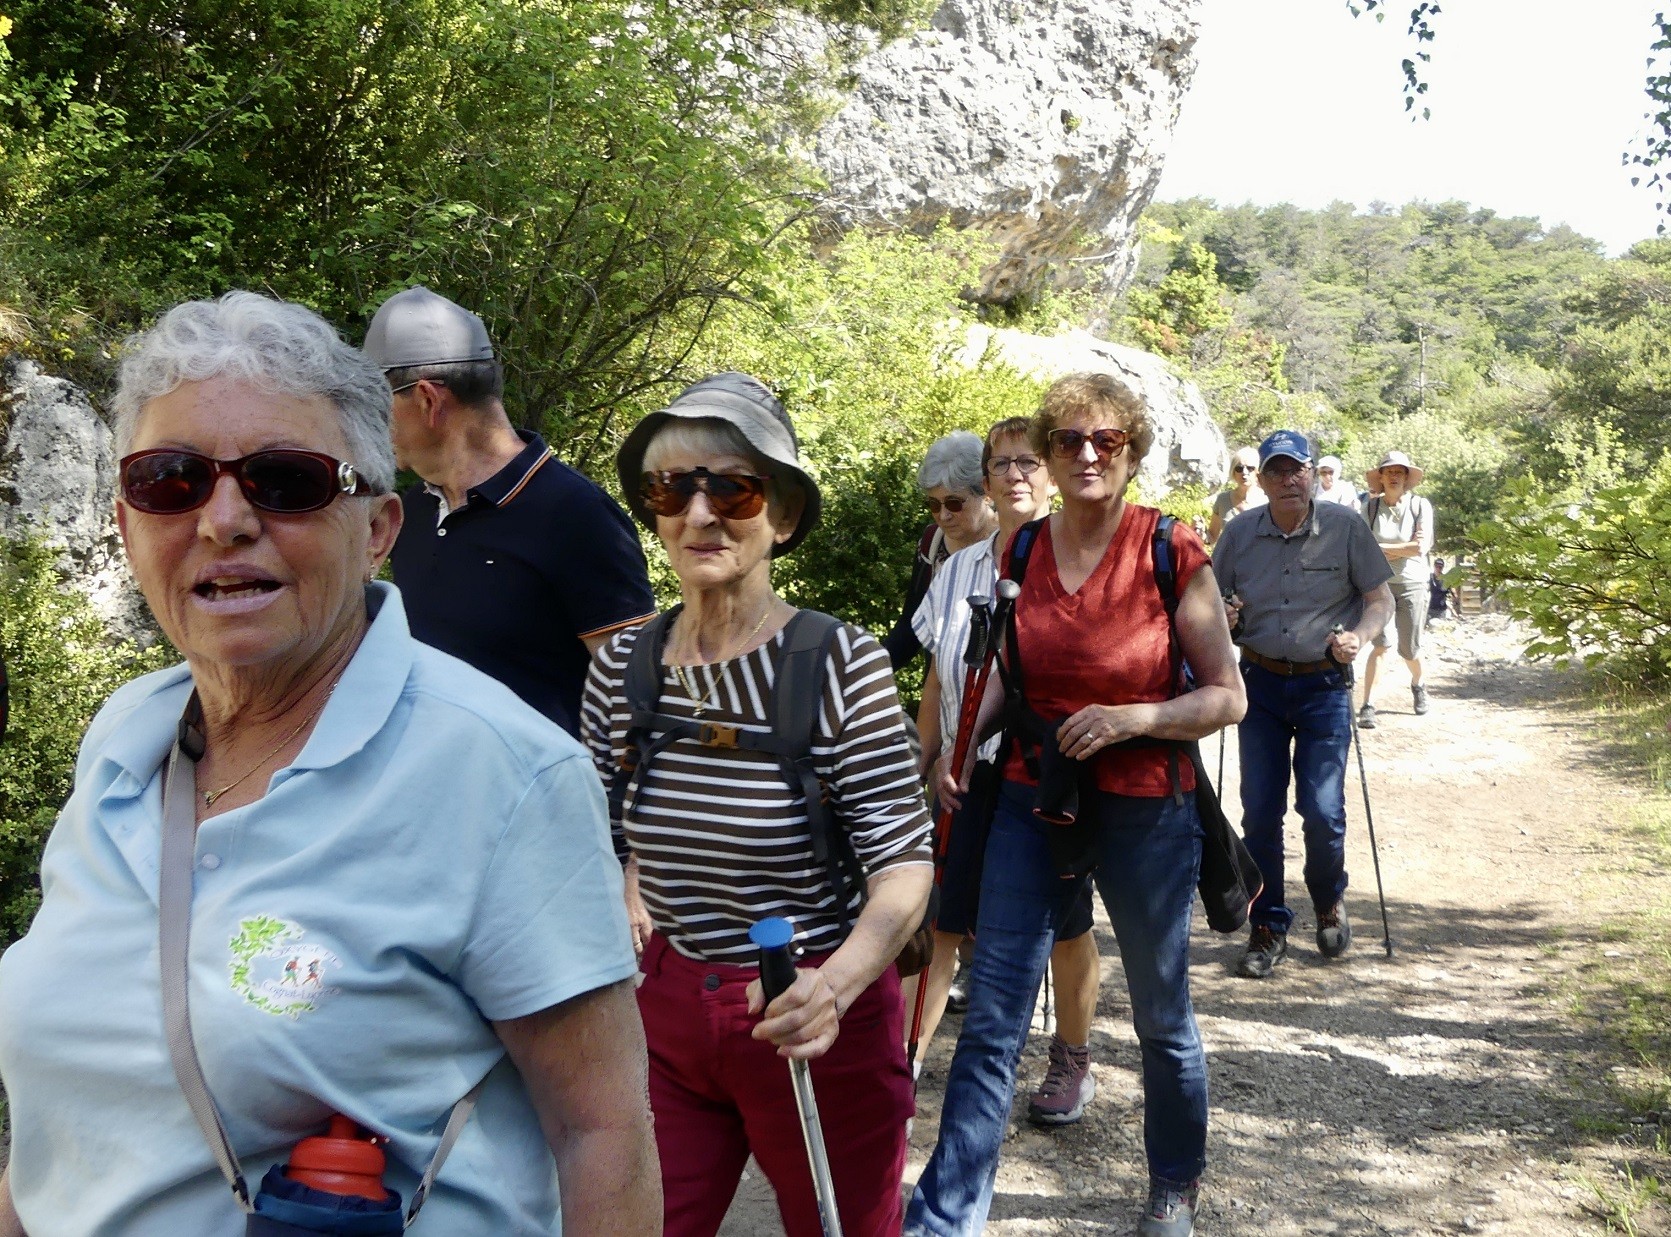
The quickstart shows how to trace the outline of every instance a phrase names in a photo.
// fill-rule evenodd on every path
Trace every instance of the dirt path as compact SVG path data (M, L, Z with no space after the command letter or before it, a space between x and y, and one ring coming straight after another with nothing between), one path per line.
M1348 962L1325 964L1312 948L1309 907L1295 926L1290 957L1263 983L1231 976L1242 942L1213 935L1197 915L1191 980L1212 1076L1209 1170L1198 1232L1207 1237L1285 1237L1303 1234L1590 1234L1604 1231L1593 1182L1612 1193L1637 1141L1653 1146L1653 1125L1632 1127L1602 1082L1616 1059L1590 1019L1571 1016L1565 996L1579 970L1632 948L1607 926L1620 906L1671 905L1671 875L1644 862L1615 831L1635 790L1599 765L1570 682L1552 668L1521 663L1512 634L1490 618L1436 633L1428 666L1433 712L1416 719L1401 665L1376 693L1383 723L1363 736L1396 956L1385 958L1356 767L1349 781L1349 904L1357 934ZM1139 1085L1128 1005L1113 942L1098 908L1104 976L1093 1047L1099 1096L1080 1125L1045 1134L1019 1121L1007 1143L988 1234L1131 1233L1144 1186ZM957 1019L949 1019L927 1062L907 1178L915 1179L932 1148ZM723 1231L733 1237L781 1232L768 1186L751 1174ZM1033 1035L1023 1063L1022 1098L1042 1074L1044 1037ZM1635 1216L1640 1234L1671 1233L1664 1204ZM1591 1131L1610 1121L1628 1125L1625 1137ZM1300 854L1297 820L1290 816L1289 853ZM1233 737L1225 783L1237 785Z

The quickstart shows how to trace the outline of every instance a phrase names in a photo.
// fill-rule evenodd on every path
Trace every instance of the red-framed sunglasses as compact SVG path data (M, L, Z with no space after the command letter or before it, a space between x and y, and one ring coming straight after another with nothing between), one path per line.
M683 513L699 490L705 495L712 512L721 518L737 520L753 518L766 506L768 476L730 473L715 473L702 466L692 470L676 471L647 471L642 476L638 495L649 510L658 516L673 517Z
M1127 430L1112 428L1101 428L1088 433L1068 428L1059 428L1050 431L1047 437L1052 452L1057 458L1070 459L1079 455L1086 441L1090 441L1099 459L1109 460L1130 441L1131 435Z
M144 513L161 515L184 514L207 504L222 473L233 477L247 501L255 508L277 514L301 514L323 509L341 495L363 495L377 492L350 464L319 452L285 448L260 451L237 459L222 460L184 449L160 448L132 453L119 461L121 495L130 506Z

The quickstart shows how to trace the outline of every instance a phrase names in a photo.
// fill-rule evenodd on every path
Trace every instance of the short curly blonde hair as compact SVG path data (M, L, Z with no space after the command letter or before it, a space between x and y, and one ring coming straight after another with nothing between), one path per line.
M1052 431L1073 420L1112 421L1114 427L1126 430L1131 438L1129 445L1135 460L1142 461L1153 444L1154 433L1148 419L1144 401L1134 391L1109 374L1086 372L1069 375L1056 381L1046 392L1030 426L1030 444L1042 457L1048 454L1048 438Z

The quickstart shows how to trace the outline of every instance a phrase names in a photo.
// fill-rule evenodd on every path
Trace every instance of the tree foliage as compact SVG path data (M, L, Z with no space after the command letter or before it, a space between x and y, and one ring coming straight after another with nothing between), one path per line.
M0 296L36 315L48 340L83 341L96 378L111 334L131 329L170 303L239 286L264 288L312 306L353 333L389 291L420 280L484 314L507 360L513 417L545 428L584 464L617 400L667 381L721 305L767 297L774 247L809 174L765 140L811 122L831 65L793 60L766 39L777 7L660 0L279 0L234 4L197 0L11 0L7 58L0 62ZM921 10L920 0L803 0L800 9L897 28Z
M1479 566L1513 613L1536 628L1540 638L1526 650L1531 656L1578 655L1591 665L1609 665L1616 672L1662 681L1671 676L1671 454L1640 473L1622 469L1617 439L1604 432L1590 445L1566 444L1572 465L1566 484L1551 485L1545 477L1521 477L1511 482L1497 518L1482 525L1475 534L1482 545Z
M65 586L52 551L35 540L0 541L0 640L10 680L10 716L7 736L0 751L0 942L9 941L26 929L39 900L38 866L41 847L70 789L75 756L88 721L114 689L136 673L166 664L170 653L162 644L144 653L130 645L114 643L82 594Z

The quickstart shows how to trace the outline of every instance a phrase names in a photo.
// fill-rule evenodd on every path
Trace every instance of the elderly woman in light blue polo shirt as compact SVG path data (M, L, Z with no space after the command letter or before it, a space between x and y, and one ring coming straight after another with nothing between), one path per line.
M581 747L494 680L410 638L398 591L373 579L401 523L387 434L390 394L379 370L307 309L245 293L178 306L129 345L115 402L120 471L119 526L139 586L185 663L119 689L88 729L70 798L45 850L42 907L29 933L0 959L0 1065L14 1136L0 1191L0 1235L242 1234L246 1221L206 1133L216 1115L250 1184L338 1113L389 1142L385 1184L410 1198L455 1102L479 1095L414 1227L417 1234L553 1234L561 1232L657 1233L661 1211L654 1146L646 1115L643 1037L630 982L635 966L600 786ZM158 900L169 906L170 872L189 919L189 945L179 951L190 1020L184 1037L165 1031ZM181 1089L193 1069L206 1085L209 1117Z

